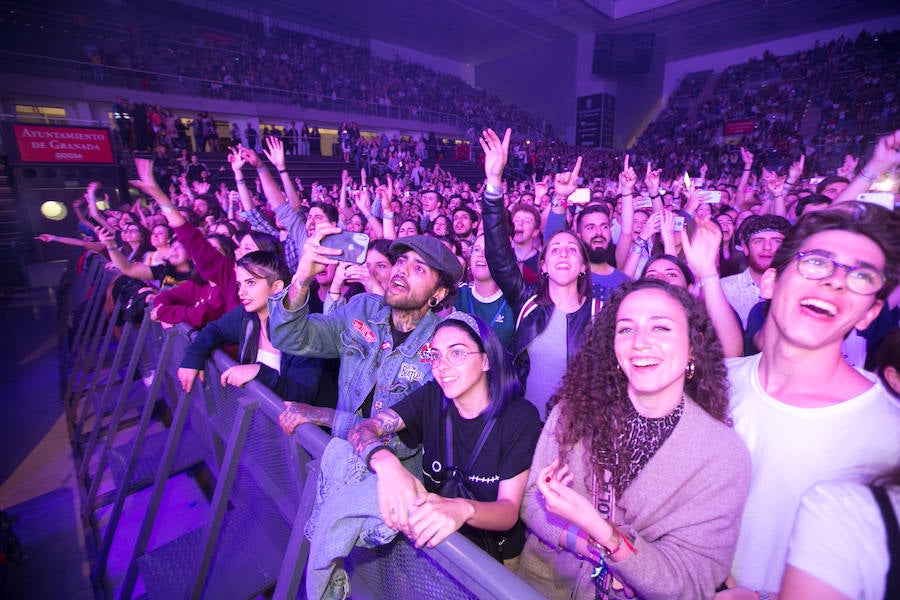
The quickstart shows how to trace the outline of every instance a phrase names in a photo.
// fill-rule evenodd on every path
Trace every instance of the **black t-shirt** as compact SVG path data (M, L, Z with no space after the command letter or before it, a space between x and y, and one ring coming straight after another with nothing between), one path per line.
M541 427L541 422L536 408L525 399L519 398L507 405L499 415L496 422L467 477L468 488L476 500L489 502L497 500L500 481L511 479L530 468ZM390 408L402 417L406 428L399 433L400 439L410 447L423 446L423 484L428 491L436 493L444 481L443 474L446 468L444 443L445 433L442 413L445 400L442 390L436 382L430 381ZM452 425L454 467L464 469L488 418L483 414L473 419L465 419L460 416L454 404L448 400L447 416ZM524 543L524 528L521 521L509 532L484 532L464 525L460 532L477 544L484 546L479 538L486 534L504 540L503 559L519 555Z
M160 282L160 287L168 287L189 279L192 274L189 272L181 272L176 270L175 267L167 262L163 262L162 264L156 265L150 267L153 279Z

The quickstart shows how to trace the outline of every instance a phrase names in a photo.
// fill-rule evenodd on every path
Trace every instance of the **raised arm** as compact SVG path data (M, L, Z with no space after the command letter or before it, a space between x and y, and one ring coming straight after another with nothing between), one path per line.
M66 245L80 247L101 254L106 247L103 243L84 240L78 238L58 236L49 234L40 234L34 238L44 243L54 242Z
M689 236L686 228L682 233L682 244L686 261L702 287L703 301L721 343L725 357L737 357L743 355L743 334L739 320L724 294L715 262L722 237L721 229L708 218L697 217L695 221L695 230L693 236Z
M872 184L884 174L900 164L900 129L881 138L874 149L872 157L835 200L834 204L855 200L859 194L866 192Z
M393 181L390 175L386 175L386 185L380 186L376 189L376 197L380 198L383 218L382 225L382 231L384 239L392 240L396 239L396 228L395 213L393 212L391 202L393 198Z
M629 164L629 155L625 154L623 168L618 177L618 191L621 203L621 230L619 240L616 247L616 260L617 268L624 270L634 240L633 236L634 220L634 201L633 192L637 177L635 171ZM650 180L651 174L655 174L656 188L658 194L659 180L659 171L653 171L648 160L647 167L647 173L645 179L650 189Z
M482 215L484 222L485 244L485 254L492 277L503 292L504 296L516 315L527 299L527 287L518 266L509 238L509 225L502 193L502 174L506 163L511 133L510 129L506 130L502 141L492 129L486 129L480 142L485 154L486 189L482 197Z
M754 154L741 146L740 150L743 163L743 169L741 177L738 184L738 188L735 195L735 205L740 210L745 210L745 189L749 181L754 159Z
M98 233L100 242L106 246L111 260L116 267L125 275L136 279L149 280L153 278L152 272L149 266L142 263L134 262L130 262L121 252L116 245L113 232L107 228L99 228Z

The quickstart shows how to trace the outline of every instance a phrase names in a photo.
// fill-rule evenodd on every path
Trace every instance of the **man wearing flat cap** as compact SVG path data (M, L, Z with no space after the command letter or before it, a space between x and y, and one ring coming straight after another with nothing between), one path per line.
M308 309L309 281L334 261L340 251L321 246L322 237L341 232L338 228L324 224L307 240L291 285L269 299L271 342L281 351L299 355L341 359L337 410L288 402L280 418L281 427L289 434L301 423L310 422L331 428L333 436L345 438L356 423L394 404L432 378L427 346L440 319L436 312L442 309L463 273L457 257L439 240L430 236L411 236L395 241L389 249L393 263L389 283L383 296L365 293L354 296L342 307L327 315L310 314Z

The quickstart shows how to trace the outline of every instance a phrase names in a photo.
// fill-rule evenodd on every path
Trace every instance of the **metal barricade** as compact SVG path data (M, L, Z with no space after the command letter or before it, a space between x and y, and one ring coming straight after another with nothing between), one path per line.
M108 575L110 554L129 495L143 488L150 497L133 543L118 598L132 598L139 576L149 598L252 598L267 592L278 600L303 597L302 583L309 547L303 532L315 498L319 459L330 437L311 424L301 425L292 436L285 436L277 423L283 400L256 381L241 388L220 385L219 374L235 363L219 350L207 364L205 382L196 381L190 393L184 393L176 376L191 332L184 324L164 331L146 317L137 332L129 331L115 354L128 361L123 378L130 383L139 364L152 360L153 371L129 442L116 446L128 401L128 385L117 388L110 368L79 469L85 488L85 520L96 540L92 566L93 579L110 598ZM541 598L533 589L457 532L436 548L418 550L402 536L390 545L372 550L355 549L347 563L356 598ZM205 465L214 480L211 502L203 525L148 551L149 542L161 517L161 501L172 476L192 465ZM171 412L171 419L159 433L148 433L154 423L154 405L162 400ZM93 387L97 373L84 361L71 390ZM116 484L114 491L99 495L99 483L108 470ZM93 515L105 505L105 529ZM92 345L83 340L78 346L87 352ZM111 343L101 347L111 353ZM132 349L130 357L121 347Z

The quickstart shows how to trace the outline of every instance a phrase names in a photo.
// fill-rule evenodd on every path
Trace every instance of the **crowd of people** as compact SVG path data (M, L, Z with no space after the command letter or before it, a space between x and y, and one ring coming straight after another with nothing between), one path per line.
M813 589L850 597L882 597L889 559L861 540L887 539L876 521L858 538L840 503L876 474L892 477L886 491L896 507L900 414L898 375L900 244L896 211L856 199L900 166L900 131L879 138L872 154L815 183L802 155L764 159L741 147L741 176L666 177L656 163L637 164L625 154L614 171L588 179L603 168L579 156L551 177L513 177L506 169L515 152L510 134L482 131L485 181L476 189L437 169L421 182L344 170L339 186L304 185L290 176L283 139L270 135L260 153L238 144L228 152L234 188L183 177L168 189L157 180L152 160L136 159L138 200L111 211L97 206L103 191L93 184L76 204L84 237L40 237L107 254L124 281L112 289L143 307L164 327L183 321L201 331L184 355L178 378L190 390L213 348L236 343L239 364L221 375L222 386L258 380L286 400L279 422L287 435L304 422L328 428L334 437L323 458L324 481L309 528L312 542L307 578L309 598L349 593L340 561L364 533L371 544L373 518L382 544L401 532L420 545L434 545L458 530L549 597L766 597L803 598ZM833 570L827 557L849 555L858 560ZM364 259L348 260L354 243L369 246ZM823 535L822 519L842 534Z
M477 187L428 162L428 139L364 138L351 122L340 126L338 144L347 167L330 187L292 177L286 157L315 152L312 131L302 122L267 132L233 123L227 174L214 174L181 144L187 139L164 109L146 107L140 135L134 116L128 140L157 148L157 161L136 158L135 200L105 210L97 183L74 203L80 231L71 237L40 235L41 242L68 244L107 255L119 276L109 294L131 308L125 318L141 319L145 309L164 328L183 322L198 330L177 371L183 391L192 390L214 348L233 344L238 364L220 375L222 386L259 381L285 400L279 423L287 436L307 422L331 431L308 531L311 542L306 578L309 598L346 597L351 591L340 561L356 544L388 543L399 534L433 547L457 530L550 598L890 598L900 594L898 550L891 541L900 504L900 215L895 208L900 148L894 69L849 80L861 57L896 63L897 34L865 34L786 57L772 57L686 78L665 111L628 153L578 147L485 127L478 138L485 178ZM174 73L246 86L297 87L314 99L363 90L367 102L460 113L479 123L535 124L525 114L423 67L375 59L361 49L277 30L269 38L247 34L161 46L154 36L135 39L128 61L143 62L147 51ZM798 133L811 96L826 98L819 132L806 139ZM192 132L196 149L214 144L215 118L200 112ZM753 131L725 141L722 128L729 120L753 120ZM182 151L173 162L166 147Z

